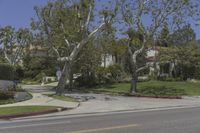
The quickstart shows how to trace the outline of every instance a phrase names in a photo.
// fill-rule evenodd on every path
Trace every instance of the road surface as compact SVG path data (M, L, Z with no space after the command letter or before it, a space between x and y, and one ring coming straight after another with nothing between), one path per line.
M177 109L158 111L131 112L118 113L88 116L75 117L69 116L56 117L35 119L16 120L8 121L0 121L0 133L200 133L200 107L195 108L181 109Z

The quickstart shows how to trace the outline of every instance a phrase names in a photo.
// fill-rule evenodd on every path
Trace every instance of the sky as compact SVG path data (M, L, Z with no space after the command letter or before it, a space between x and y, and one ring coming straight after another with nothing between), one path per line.
M42 5L46 4L48 0L0 0L0 26L11 25L17 28L22 27L28 27L30 23L30 19L35 16L35 12L33 8L34 8L35 5Z
M48 0L0 0L0 26L2 27L8 25L14 26L16 28L25 27L29 27L30 23L30 19L34 17L36 17L35 12L33 8L37 5L44 5L46 4ZM197 35L197 38L200 39L200 27L193 27Z

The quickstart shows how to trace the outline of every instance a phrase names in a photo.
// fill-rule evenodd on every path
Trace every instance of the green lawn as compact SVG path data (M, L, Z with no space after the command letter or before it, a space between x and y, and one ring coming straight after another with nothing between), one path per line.
M25 85L37 85L42 83L40 81L36 81L27 79L22 80L22 83L20 84Z
M138 91L144 91L144 89L146 89L150 86L154 86L156 87L161 86L165 86L167 88L173 88L173 91L166 95L173 95L174 91L181 92L180 94L183 95L190 95L188 96L196 95L200 95L200 83L182 82L176 82L158 81L149 81L147 82L139 82L138 85ZM130 83L117 83L119 84L106 85L102 86L98 86L94 88L88 89L85 91L92 92L109 93L115 94L122 93L128 93L130 87ZM171 90L166 90L169 91Z
M53 94L44 94L47 96L51 97L55 99L66 101L71 102L77 102L75 98L67 96L61 95L61 96Z
M43 111L45 111L58 108L59 107L51 106L16 106L12 107L4 107L0 108L0 115L7 115L16 114L29 113Z

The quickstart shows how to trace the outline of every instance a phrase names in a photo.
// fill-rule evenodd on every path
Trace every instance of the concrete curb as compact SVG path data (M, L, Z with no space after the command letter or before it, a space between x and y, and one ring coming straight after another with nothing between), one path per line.
M105 115L108 114L106 115L113 113L111 114L115 113L114 114L126 113L137 112L135 113L139 112L152 111L162 111L174 109L178 109L193 108L200 108L200 105L196 106L198 105L189 106L191 105L178 105L180 106L175 106L159 107L151 108L135 109L119 110L113 111L97 112L99 111L95 112L82 113L68 114L64 115L48 116L41 116L32 118L28 117L23 119L23 120L36 119L44 119L48 118L53 119L55 117L60 117L64 118L62 117L73 118L78 117L93 116Z
M163 99L184 99L180 96L144 96L136 95L132 94L134 95L128 94L124 95L125 96L132 97L145 98L150 98Z
M158 98L163 99L184 99L180 96L135 96L133 97L144 98L155 98L160 99Z
M6 119L6 120L15 118L26 117L31 116L42 115L46 114L59 112L74 109L72 108L56 108L58 109L54 109L42 111L34 112L23 113L8 115L0 115L0 119Z

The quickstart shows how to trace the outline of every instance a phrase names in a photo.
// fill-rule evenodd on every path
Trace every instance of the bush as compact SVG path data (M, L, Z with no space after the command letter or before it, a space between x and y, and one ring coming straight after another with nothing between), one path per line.
M55 68L56 64L56 59L55 59L51 57L36 57L26 56L23 61L24 63L24 78L28 79L41 80L42 80L41 75L43 75L43 73L47 76L55 76L56 70Z
M120 82L124 80L122 79L126 76L124 76L125 74L121 66L116 64L114 65L112 65L106 68L102 67L100 67L98 68L96 73L98 81L99 84L106 83L106 84L109 83Z
M116 64L115 65L109 66L107 69L108 73L110 73L110 77L112 81L117 82L122 80L123 70L121 66Z
M14 92L12 91L0 91L0 100L3 100L14 99Z
M24 77L24 70L21 66L17 65L19 66L15 66L14 70L15 68L14 79L17 80L22 80Z
M14 67L8 64L0 64L0 80L13 80L14 78Z

